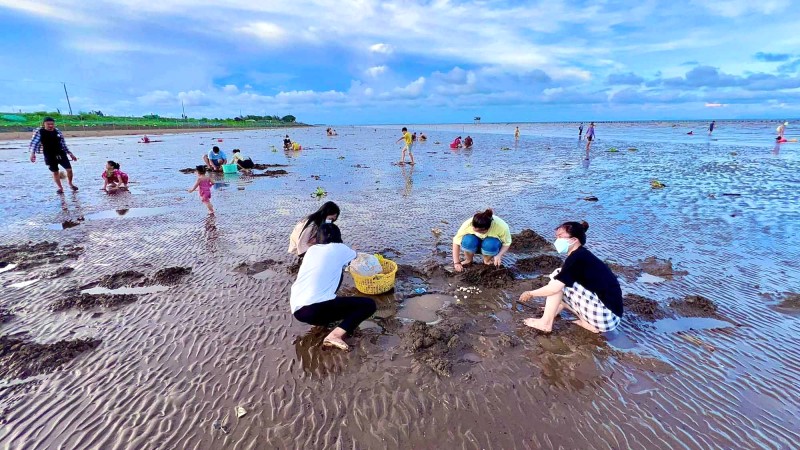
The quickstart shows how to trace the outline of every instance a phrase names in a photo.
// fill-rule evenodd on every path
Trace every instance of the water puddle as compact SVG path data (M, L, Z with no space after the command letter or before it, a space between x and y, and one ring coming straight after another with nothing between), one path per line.
M721 320L709 318L682 318L678 319L662 319L655 322L654 325L657 331L668 333L682 332L692 330L702 330L728 328L733 326L731 323Z
M17 267L17 264L11 263L7 263L6 265L1 268L0 269L0 273L4 273L5 272L10 271Z
M432 324L438 321L440 317L435 313L448 305L454 303L455 298L451 296L438 294L428 294L406 299L403 303L401 309L397 315L398 318L412 320L416 320Z
M102 287L95 287L90 289L82 290L81 293L84 294L96 295L105 294L111 295L116 294L151 294L165 291L170 288L166 286L156 285L151 286L137 287L125 287L114 289L110 289Z
M664 278L660 277L643 272L636 281L639 283L649 283L653 284L665 282L667 280Z
M9 287L16 288L24 288L31 285L36 282L40 280L38 279L32 279L34 280L29 280L21 282L10 284Z
M69 220L56 224L52 224L47 227L50 229L57 230L68 229L80 225L83 221L90 220L118 219L129 218L145 217L163 214L170 212L172 208L166 207L155 207L153 208L136 208L111 210L88 214L77 219L77 221Z

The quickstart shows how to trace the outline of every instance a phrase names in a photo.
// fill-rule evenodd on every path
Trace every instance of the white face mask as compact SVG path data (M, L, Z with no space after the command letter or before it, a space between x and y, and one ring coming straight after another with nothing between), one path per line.
M554 246L559 254L563 254L567 253L571 244L570 243L571 238L557 238L554 243Z
M326 224L330 224L333 223L333 220L329 219L326 219L325 222Z

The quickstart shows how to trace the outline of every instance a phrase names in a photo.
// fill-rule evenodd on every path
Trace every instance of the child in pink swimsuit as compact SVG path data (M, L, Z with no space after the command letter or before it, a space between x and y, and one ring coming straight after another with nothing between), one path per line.
M120 164L110 160L107 161L106 170L102 173L102 177L104 180L103 190L107 190L108 187L127 187L129 176L120 170Z
M210 201L211 197L211 186L213 185L213 181L209 177L205 175L206 169L204 165L196 166L197 179L195 184L188 192L193 192L199 189L199 193L201 200L207 207L209 211L209 214L214 214L214 210Z

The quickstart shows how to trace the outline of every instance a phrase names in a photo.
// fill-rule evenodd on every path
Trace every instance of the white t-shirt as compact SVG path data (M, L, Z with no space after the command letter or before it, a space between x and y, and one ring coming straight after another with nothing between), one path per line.
M304 306L335 299L343 268L357 256L356 252L343 243L330 243L328 244L318 244L309 248L305 255L296 280L291 288L290 305L292 314Z

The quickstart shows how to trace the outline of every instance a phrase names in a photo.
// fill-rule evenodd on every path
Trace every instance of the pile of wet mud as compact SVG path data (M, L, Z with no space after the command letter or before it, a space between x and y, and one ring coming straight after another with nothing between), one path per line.
M717 305L711 300L705 297L697 295L690 295L680 299L674 299L669 302L669 306L681 316L692 317L701 317L718 318Z
M508 251L517 253L530 252L541 252L553 250L553 244L543 237L531 229L525 229L517 234L512 235L512 244Z
M234 271L248 275L254 275L260 273L277 265L281 264L280 262L270 259L265 260L251 263L243 262L238 265L233 269Z
M82 247L71 245L60 246L55 242L45 242L36 243L30 242L25 244L9 245L0 246L0 266L4 267L10 264L16 264L15 270L24 270L48 264L58 264L70 259L77 259L83 251Z
M262 170L266 170L270 168L281 167L288 167L287 165L283 164L265 164L255 163L253 169Z
M249 176L254 177L275 177L289 174L286 170L280 169L276 169L278 170L266 170L260 173L253 173Z
M14 317L14 316L10 311L4 308L0 307L0 324L1 324L12 321Z
M0 378L7 379L23 379L40 374L50 372L84 352L96 348L102 341L87 338L71 340L63 340L50 344L41 344L0 335Z
M562 259L557 256L549 254L543 254L532 257L519 259L515 262L515 269L521 273L551 273L556 269L561 267L563 263Z
M420 321L415 321L402 336L402 347L415 357L419 361L441 376L448 377L452 375L454 363L464 352L467 347L461 335L466 329L464 319L449 317L434 325L429 325Z
M51 306L52 311L63 311L69 309L87 310L97 307L112 308L132 303L138 300L138 296L131 294L80 294L70 296L56 300Z
M657 301L640 295L630 293L623 296L623 306L625 314L632 314L636 317L645 321L652 322L669 316L667 312L661 307Z
M154 273L152 277L148 278L144 273L133 270L127 270L104 276L97 280L81 287L82 290L97 287L104 287L110 289L118 289L124 287L142 287L156 285L173 285L178 283L185 277L191 273L192 269L188 267L173 266L161 269Z
M796 293L786 293L783 299L777 306L778 308L788 310L800 311L800 294Z
M671 259L664 259L653 256L649 256L643 260L639 261L638 266L628 266L609 260L605 261L614 274L630 282L634 282L644 273L669 280L677 276L684 276L688 274L688 271L677 270L674 268Z
M513 272L508 268L502 266L496 267L492 265L477 264L475 264L465 267L463 272L457 275L458 280L463 283L478 286L489 288L506 288L513 284L515 279Z

